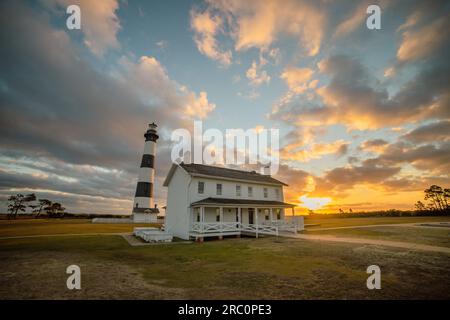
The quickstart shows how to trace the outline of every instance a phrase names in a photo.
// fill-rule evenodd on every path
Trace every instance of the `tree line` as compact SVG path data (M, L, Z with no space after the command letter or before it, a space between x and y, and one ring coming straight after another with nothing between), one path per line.
M48 199L38 199L34 193L26 194L27 195L19 194L13 195L8 198L8 213L7 215L8 219L16 219L19 212L25 212L27 207L31 208L34 215L38 217L44 212L50 217L54 218L59 217L63 217L65 213L65 208L58 202L53 202Z

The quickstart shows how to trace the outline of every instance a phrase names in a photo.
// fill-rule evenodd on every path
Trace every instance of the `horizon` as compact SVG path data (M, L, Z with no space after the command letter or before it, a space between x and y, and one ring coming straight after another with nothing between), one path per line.
M155 164L155 202L160 209L165 205L167 189L163 182L171 166L172 132L179 128L192 130L195 121L202 121L204 129L217 129L224 134L227 129L278 129L280 133L280 166L275 178L288 184L284 189L285 201L299 205L295 213L337 213L340 209L354 213L394 210L413 211L415 202L424 198L424 190L432 185L450 188L450 70L449 51L450 3L441 1L343 1L339 2L287 0L280 7L276 1L176 1L152 2L109 0L98 2L83 0L47 0L43 1L4 1L0 4L2 49L0 60L1 117L0 122L0 212L6 212L8 196L18 193L35 193L39 197L61 202L71 213L91 212L119 215L131 214L140 161L144 147L144 134L149 123L157 123L159 136ZM69 30L66 26L66 6L77 3L82 11L81 30ZM368 4L381 6L381 30L371 30L366 27Z

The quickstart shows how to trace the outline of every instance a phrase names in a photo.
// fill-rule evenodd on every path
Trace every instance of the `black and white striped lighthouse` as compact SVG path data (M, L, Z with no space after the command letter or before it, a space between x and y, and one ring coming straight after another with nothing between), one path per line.
M143 218L141 214L156 214L160 211L154 206L153 193L154 179L155 173L154 169L156 149L156 142L159 137L156 129L157 125L154 123L149 124L149 128L144 135L145 139L145 143L144 152L139 170L138 180L135 194L133 210L134 218L136 220L142 220Z

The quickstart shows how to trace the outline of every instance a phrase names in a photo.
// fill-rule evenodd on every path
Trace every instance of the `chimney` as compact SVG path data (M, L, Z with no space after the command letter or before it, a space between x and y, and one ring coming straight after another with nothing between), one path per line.
M146 212L146 210L152 210L154 206L153 194L154 178L154 168L156 149L156 142L159 137L156 130L157 126L155 123L150 123L148 129L144 135L145 139L144 153L143 154L139 170L138 180L134 199L133 212Z

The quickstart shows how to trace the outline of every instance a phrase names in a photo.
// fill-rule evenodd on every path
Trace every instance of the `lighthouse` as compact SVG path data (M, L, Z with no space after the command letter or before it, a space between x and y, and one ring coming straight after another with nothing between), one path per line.
M159 137L157 134L157 126L154 122L150 124L148 129L144 135L145 139L144 153L143 154L139 170L138 179L134 200L133 209L132 213L134 222L156 222L159 209L154 205L153 194L155 170L155 166L156 143Z

